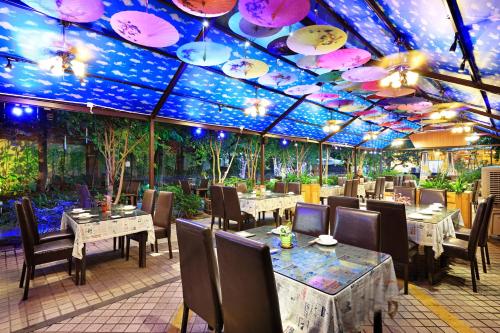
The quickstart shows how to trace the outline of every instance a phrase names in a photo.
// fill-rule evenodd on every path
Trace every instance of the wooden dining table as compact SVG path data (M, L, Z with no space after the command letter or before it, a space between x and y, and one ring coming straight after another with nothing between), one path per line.
M290 330L294 332L346 332L359 330L360 326L366 323L373 314L377 326L375 331L381 331L381 312L387 310L392 316L397 310L397 299L399 292L391 255L372 251L340 243L334 246L323 246L312 242L316 238L295 232L292 249L281 249L279 237L271 232L272 227L264 226L245 231L251 235L251 239L267 244L271 250L271 256L279 298L281 316L285 331Z

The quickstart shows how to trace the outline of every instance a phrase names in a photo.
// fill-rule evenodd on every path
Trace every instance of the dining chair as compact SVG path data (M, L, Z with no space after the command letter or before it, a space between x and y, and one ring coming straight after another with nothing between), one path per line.
M247 184L243 182L240 182L236 184L236 188L237 192L243 193L247 193L248 192L247 185Z
M216 231L215 236L218 256L224 329L224 333L279 333L283 332L277 291L269 247L265 244L222 231Z
M309 235L314 237L318 237L319 235L323 235L328 233L328 228L329 206L299 202L296 205L295 211L295 215L293 221L292 230L296 232Z
M351 196L351 192L352 188L353 180L346 180L344 184L344 196L352 197Z
M375 187L373 191L366 191L366 194L367 198L378 199L380 200L384 198L385 188L385 177L378 177L376 180Z
M404 180L403 182L403 186L405 187L416 188L417 186L416 181L412 179L408 180Z
M274 186L274 191L272 192L279 193L286 193L286 184L283 182L276 182Z
M224 222L223 229L226 230L230 227L230 221L235 221L237 224L237 228L239 232L243 228L249 228L254 227L255 221L253 217L249 214L245 212L241 211L239 199L237 192L235 187L226 186L222 188L223 193L224 207Z
M347 207L352 208L359 209L359 199L351 197L343 196L329 196L327 202L329 209L329 225L330 223L329 230L330 234L333 234L335 227L336 211L337 207Z
M475 211L476 209L477 211L477 207L479 200L480 194L481 180L475 180L472 187L472 205Z
M403 184L403 175L397 175L394 179L394 187L398 186L402 186Z
M351 191L349 196L353 197L357 197L358 195L358 191L359 183L360 185L359 179L353 179L350 191Z
M483 214L483 227L480 233L478 243L478 247L480 248L483 272L487 274L487 269L486 264L490 265L490 260L488 247L489 227L493 210L493 205L495 197L494 195L489 195L485 201L486 205L485 210ZM468 241L472 230L461 226L458 230L455 230L456 237L463 240Z
M24 291L22 300L27 300L29 291L30 279L34 279L36 265L40 265L66 259L68 262L68 272L71 276L72 264L73 241L66 238L39 244L35 244L35 239L28 221L27 215L21 203L17 202L15 204L16 215L20 228L24 254L24 258L19 287L23 288L24 285ZM77 271L77 281L78 279L78 269Z
M209 179L207 178L203 178L200 180L200 184L198 188L196 188L196 192L198 196L202 197L206 197L208 191Z
M288 190L288 192L292 192L297 195L300 195L301 193L301 183L297 182L291 182L287 184Z
M187 332L188 317L190 309L209 324L208 325L218 333L222 332L223 324L223 319L221 303L218 288L218 270L214 252L212 233L208 227L199 223L182 219L176 219L176 230L179 252L180 271L183 296L183 312L181 328L182 333Z
M79 186L79 207L84 209L89 208L93 208L94 204L91 193L90 192L87 185L83 184L84 185Z
M445 208L447 205L447 190L422 188L421 190L420 188L419 203L421 205L427 205L435 203L439 203L443 205Z
M378 211L381 215L380 239L381 245L381 252L391 255L395 264L403 265L404 269L404 293L408 294L409 265L411 260L418 252L418 244L415 243L408 239L408 235L406 215L405 204L379 200L367 200L366 209L370 211Z
M126 188L125 193L122 194L123 197L127 198L131 205L137 205L137 199L139 194L139 190L141 183L140 181L131 181Z
M62 230L44 233L40 234L38 228L38 224L36 215L35 215L31 200L27 197L23 197L21 203L23 207L26 217L27 222L34 240L34 244L37 245L48 242L55 241L63 239L73 239L74 235L71 229L69 228Z
M191 193L191 186L188 180L179 180L179 185L180 185L182 190L185 195L190 195Z
M380 213L372 211L355 209L344 207L337 207L336 212L336 222L333 236L338 242L375 251L380 252L381 248L380 237Z
M395 186L394 189L394 194L395 196L399 194L399 195L404 197L409 198L411 205L415 205L416 203L416 188L401 186Z
M209 190L210 194L211 204L211 229L213 229L214 221L215 223L215 218L218 218L219 228L220 229L222 228L221 224L225 219L224 204L223 191L222 186L212 185Z
M477 292L477 287L476 280L480 279L476 255L480 233L485 221L483 218L486 212L487 202L483 202L478 205L478 208L472 227L468 241L456 238L450 237L444 239L443 244L444 255L449 258L457 258L468 261L470 265L471 276L473 289L473 292Z
M347 180L347 177L346 177L340 176L342 177L338 177L338 185L340 186L344 186Z
M154 216L156 190L152 189L149 189L144 191L142 202L141 210L145 212L149 213Z

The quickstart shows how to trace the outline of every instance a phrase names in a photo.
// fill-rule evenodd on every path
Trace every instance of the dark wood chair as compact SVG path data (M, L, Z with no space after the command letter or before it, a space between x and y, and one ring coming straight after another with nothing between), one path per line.
M378 177L376 180L375 187L373 191L366 191L366 197L369 198L382 200L384 198L385 188L385 177Z
M379 252L381 251L380 232L380 213L372 211L355 209L344 207L337 207L336 212L336 224L333 236L338 242Z
M34 279L36 265L40 265L66 259L68 262L68 272L71 276L72 266L72 261L73 241L69 239L61 239L39 244L35 244L35 239L28 221L27 215L21 203L16 202L15 207L17 219L20 227L22 242L24 253L24 258L19 287L23 288L24 285L24 291L22 300L26 300L28 298L30 279ZM77 270L77 282L78 280L78 268Z
M297 195L300 195L301 193L301 183L297 182L292 182L287 184L288 190L288 192L292 192Z
M490 260L488 246L488 241L489 223L490 223L493 210L493 205L495 197L494 195L490 195L485 201L486 205L482 223L483 223L483 227L480 233L478 243L478 247L480 248L483 272L487 274L487 269L486 264L490 265ZM455 231L456 237L463 240L468 241L472 230L464 227L460 227L459 229Z
M236 188L237 192L243 193L247 193L248 192L247 185L247 184L243 182L240 182L236 184Z
M292 228L293 231L312 236L317 237L328 233L328 227L329 207L324 205L312 204L299 202L296 205Z
M422 188L421 190L420 188L419 203L421 205L427 205L435 203L439 203L443 205L445 208L447 205L447 192L446 190L436 189L432 189Z
M198 188L196 188L196 194L201 197L206 197L208 192L209 179L205 178L202 178L200 182L200 184Z
M174 194L171 192L160 191L155 205L155 211L153 219L154 228L155 232L155 242L154 249L157 254L159 250L158 247L158 239L167 238L168 242L169 256L171 260L173 257L172 253L171 238L171 223L173 212ZM153 246L151 243L151 250L153 250Z
M327 201L329 208L329 231L332 236L335 228L336 211L337 207L347 207L352 208L359 209L359 199L350 197L342 196L330 196Z
M234 221L237 222L237 230L247 229L255 226L255 220L253 216L245 212L241 211L238 195L235 187L226 186L222 188L223 192L224 208L224 222L223 229L226 230L230 227L230 221Z
M223 318L221 304L218 289L218 273L217 264L214 253L212 234L210 229L202 224L191 221L180 219L176 219L176 229L179 251L180 271L183 295L183 312L181 328L182 333L187 332L188 316L190 310L194 312L205 321L217 333L221 333L223 326Z
M126 202L128 202L132 205L137 205L137 200L139 195L139 191L141 183L140 181L131 181L126 187L125 191L122 195L126 200Z
M395 186L394 189L394 195L398 195L409 198L412 205L415 205L416 203L416 188L411 187L399 186Z
M475 211L476 209L477 211L477 206L479 201L481 186L481 180L475 180L472 187L472 205Z
M480 279L476 255L480 233L484 224L484 220L483 218L486 212L486 202L483 202L478 205L478 209L472 227L468 241L456 238L446 238L443 243L444 255L449 258L457 258L465 260L469 262L473 289L473 292L477 292L477 287L476 280Z
M191 186L188 180L179 180L179 185L180 185L182 190L185 195L189 195L193 193L192 192Z
M351 192L352 188L353 180L346 180L344 186L344 196L351 197Z
M221 289L222 307L224 322L224 332L229 333L283 333L278 297L269 247L265 244L231 234L227 232L217 231L215 235L217 247Z
M283 182L276 182L274 186L274 188L273 192L278 193L286 193L286 184Z
M367 210L380 212L381 216L381 252L390 254L395 264L401 264L404 268L404 293L408 295L408 279L410 259L414 257L418 252L418 245L408 239L408 235L405 206L403 203L398 203L379 200L368 200L366 208Z
M350 191L350 195L348 196L354 197L358 197L358 189L360 182L360 180L358 179L353 179Z
M156 190L152 189L149 189L144 191L143 196L141 210L145 212L149 213L154 216Z
M211 211L211 230L215 222L215 218L218 218L219 228L220 230L222 227L222 223L225 219L224 202L223 191L222 186L212 185L210 187Z

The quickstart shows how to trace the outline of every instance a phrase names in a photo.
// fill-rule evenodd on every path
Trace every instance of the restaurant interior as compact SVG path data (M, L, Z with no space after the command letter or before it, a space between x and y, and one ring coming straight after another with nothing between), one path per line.
M229 333L426 332L500 332L500 12L499 0L0 0L0 332L225 332Z

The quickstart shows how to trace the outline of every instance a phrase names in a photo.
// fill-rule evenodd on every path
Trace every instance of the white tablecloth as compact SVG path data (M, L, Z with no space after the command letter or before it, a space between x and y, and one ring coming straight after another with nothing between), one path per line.
M280 216L283 216L285 210L289 208L295 208L297 202L303 202L304 200L303 195L283 195L277 196L271 195L264 198L249 198L243 197L239 198L241 210L254 216L257 217L259 212L263 212L272 211L279 209Z
M120 218L98 222L91 222L83 224L76 223L72 217L68 214L64 212L61 222L61 229L71 228L75 235L73 253L73 257L80 259L82 259L83 255L82 251L85 243L103 240L143 231L147 231L148 233L147 243L154 243L155 239L154 227L152 218L150 214Z
M281 316L285 332L355 332L360 330L360 326L372 319L374 312L384 310L392 314L398 310L396 302L399 292L392 259L388 259L345 289L334 295L330 295L277 273L275 275L280 305Z
M343 186L321 186L320 191L320 198L326 198L330 196L339 196L343 195L343 190L344 192Z

